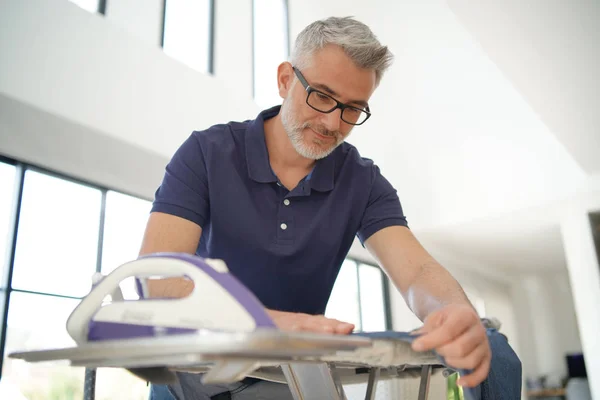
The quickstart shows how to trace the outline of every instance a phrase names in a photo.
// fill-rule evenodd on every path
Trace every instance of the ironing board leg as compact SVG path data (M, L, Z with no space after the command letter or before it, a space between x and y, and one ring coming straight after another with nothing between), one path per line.
M366 393L365 400L375 400L377 381L379 377L380 373L380 369L378 368L371 368L370 372L369 373L368 383Z
M281 367L285 376L294 399L299 400L317 399L322 400L345 400L346 398L341 385L339 388L343 393L339 393L333 377L328 365L325 363L314 364L300 363L283 364Z
M421 371L421 376L419 390L418 400L428 400L428 394L431 374L432 372L432 365L423 365Z
M84 387L84 400L95 400L95 394L96 372L96 368L85 368Z
M337 372L335 366L330 365L329 368L330 368L330 372L334 381L336 388L340 398L340 400L347 400L347 398L345 395L344 389L338 373Z

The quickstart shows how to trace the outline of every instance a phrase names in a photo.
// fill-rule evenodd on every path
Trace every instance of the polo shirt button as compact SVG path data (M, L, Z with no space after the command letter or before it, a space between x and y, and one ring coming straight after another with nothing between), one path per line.
M287 224L283 223L280 225L280 227L282 230L286 230L287 228Z
M290 204L290 200L288 199L286 199L283 201L284 205L288 206Z
M276 185L281 186L281 183L279 182L276 183L278 184Z

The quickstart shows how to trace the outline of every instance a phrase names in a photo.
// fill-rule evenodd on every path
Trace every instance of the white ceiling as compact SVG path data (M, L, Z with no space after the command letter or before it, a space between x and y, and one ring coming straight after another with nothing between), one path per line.
M600 81L600 43L590 15L597 15L600 5L568 2L482 2L419 0L359 2L300 0L290 3L292 38L311 20L332 15L341 16L352 15L367 23L396 56L395 62L371 101L375 117L354 132L349 141L358 146L364 156L374 159L397 189L412 227L427 242L436 243L464 256L481 261L482 267L533 272L545 268L564 268L565 263L556 211L563 200L586 190L590 175L600 170Z

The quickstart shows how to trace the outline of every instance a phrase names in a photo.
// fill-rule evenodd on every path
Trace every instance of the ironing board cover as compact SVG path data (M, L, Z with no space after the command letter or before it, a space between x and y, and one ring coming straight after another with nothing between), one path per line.
M492 353L492 358L488 377L478 386L474 388L464 388L464 395L466 400L512 400L521 398L522 370L522 366L518 357L509 344L505 336L501 334L495 329L488 329L487 333ZM402 340L410 343L419 336L412 335L408 332L383 331L385 332L359 332L353 334L376 339L385 339ZM458 370L460 375L466 375L470 371L464 370ZM445 365L445 361L442 357L438 355L441 363Z

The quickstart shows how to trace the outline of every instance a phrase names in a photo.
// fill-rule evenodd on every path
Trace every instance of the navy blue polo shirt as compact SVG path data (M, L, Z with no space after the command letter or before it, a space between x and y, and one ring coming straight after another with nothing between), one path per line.
M280 184L270 165L265 141L264 121L279 113L280 106L261 112L255 120L216 125L205 130L193 132L176 152L168 164L164 178L156 193L152 211L172 214L192 221L203 228L196 254L202 257L223 259L233 274L250 289L267 308L284 311L323 314L339 270L356 236L363 242L380 229L394 225L407 226L397 193L372 161L361 157L355 147L347 143L341 144L328 156L316 162L312 172L290 191Z

